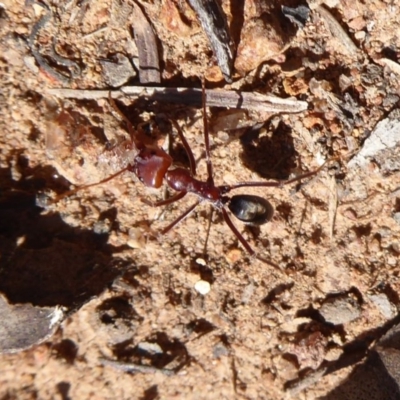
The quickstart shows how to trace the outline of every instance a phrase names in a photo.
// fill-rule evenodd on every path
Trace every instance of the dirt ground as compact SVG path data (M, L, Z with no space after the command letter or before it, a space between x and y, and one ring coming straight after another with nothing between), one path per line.
M122 84L141 86L135 72L140 54L131 29L136 15L129 0L51 1L49 12L43 2L4 0L0 4L1 147L0 152L0 288L10 305L28 305L39 312L34 318L18 319L8 338L37 334L46 309L64 314L43 342L18 352L27 345L17 344L0 356L0 399L291 399L380 399L399 398L398 386L373 389L367 371L350 391L343 384L362 364L376 368L380 361L365 363L378 339L397 323L400 285L400 147L396 139L382 148L367 150L368 139L379 131L400 138L400 116L397 109L400 97L400 4L395 0L348 0L308 1L310 12L305 23L291 21L282 14L282 6L297 8L299 1L224 0L222 4L237 51L232 84L224 82L206 36L188 3L176 0L137 0L155 32L160 59L161 81L157 86L199 88L203 75L208 88L220 88L297 98L308 103L308 111L270 115L255 110L229 111L222 107L207 109L215 180L219 185L245 181L284 180L316 169L330 159L316 175L280 188L242 188L234 191L267 197L275 209L273 219L257 228L234 222L254 250L279 268L248 255L219 213L203 202L189 217L164 236L158 233L196 201L191 194L172 205L156 208L141 201L165 199L166 191L146 188L128 171L104 184L43 205L44 201L80 185L96 182L121 169L128 162L118 143L127 138L126 124L105 99L74 99L48 93L51 88L110 90ZM175 119L182 128L198 163L198 177L206 179L202 109L162 101L122 98L116 104L132 123L170 151L175 162L188 166L188 160L169 119ZM109 73L119 56L134 60L114 76ZM3 324L12 319L3 313Z

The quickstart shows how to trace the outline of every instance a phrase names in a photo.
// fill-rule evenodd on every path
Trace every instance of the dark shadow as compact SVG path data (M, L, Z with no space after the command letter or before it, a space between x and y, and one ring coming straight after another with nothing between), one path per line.
M96 310L98 315L99 320L104 324L107 325L117 326L119 320L127 321L125 322L130 326L134 321L138 322L142 322L143 318L139 316L135 310L130 303L130 298L121 296L117 297L114 297L106 300L99 305Z
M242 161L245 167L255 172L264 178L268 179L285 180L296 166L295 160L296 154L293 139L291 135L291 127L280 122L275 130L267 126L268 124L264 127L268 130L268 135L260 135L261 129L249 129L242 135L240 139L243 149L240 155Z
M70 226L64 222L59 214L43 213L44 210L36 205L37 193L44 188L57 186L52 180L53 169L44 168L37 171L27 168L27 178L21 178L18 182L13 180L8 169L0 170L0 254L0 291L4 293L11 303L30 303L41 306L64 306L70 309L80 306L94 296L98 295L105 290L121 272L122 264L119 260L113 257L113 252L118 250L107 244L108 233L96 233L90 230ZM57 192L63 190L58 186Z
M73 364L75 360L78 353L78 347L76 343L69 339L65 339L60 342L53 344L52 348L55 353L57 358L65 360L68 364Z
M138 365L144 365L151 366L157 369L170 368L168 364L173 363L174 367L171 369L175 372L179 371L183 366L188 364L189 360L189 355L184 344L176 339L170 339L166 333L162 332L157 332L152 335L142 342L134 346L132 340L128 340L117 344L111 349L118 360L131 363Z
M234 0L230 2L231 13L232 19L230 24L230 28L231 36L235 46L235 49L237 49L240 42L241 32L243 27L244 21L244 12L245 0Z
M320 398L322 400L334 400L338 399L347 400L359 399L374 400L400 400L400 392L398 383L388 372L385 365L377 352L371 351L368 357L364 363L356 367L348 379L330 392L328 395Z
M170 304L174 306L181 305L185 306L186 307L190 307L192 304L192 295L190 291L184 291L186 292L178 291L177 293L173 287L169 286L166 291L166 297L167 297Z
M314 321L316 321L320 323L325 323L324 318L320 315L319 311L314 308L314 307L310 305L306 308L301 309L296 312L296 317L301 318L308 318ZM333 324L327 324L330 326Z
M191 262L190 266L190 270L192 273L200 275L200 278L205 281L209 282L211 284L215 281L214 274L213 270L209 267L207 265L203 265L199 264L193 259ZM199 255L200 258L203 255Z
M400 363L400 315L397 316L380 327L365 331L352 341L344 345L342 355L336 360L322 363L318 370L324 371L322 375L329 375L344 368L347 368L363 361L363 363L357 366L347 379L325 396L318 398L322 400L334 400L339 399L348 400L359 399L378 400L391 399L396 400L400 399L400 391L399 387L400 381L399 367ZM306 381L312 382L306 371L301 371L298 379L286 383L286 389L292 389ZM371 350L371 344L378 342ZM318 376L318 371L313 371Z
M142 396L138 399L143 400L154 400L158 398L159 398L159 394L158 387L157 385L152 385L152 386L145 390L143 396Z
M62 400L71 400L71 398L68 394L71 388L71 386L69 382L59 382L56 386L57 390L60 395Z
M216 327L204 318L200 318L193 321L186 325L187 330L190 332L194 332L200 336L206 335L216 329Z

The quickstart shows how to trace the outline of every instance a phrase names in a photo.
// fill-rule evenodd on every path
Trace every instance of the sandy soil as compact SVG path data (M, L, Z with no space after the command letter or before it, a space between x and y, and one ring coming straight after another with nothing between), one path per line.
M391 120L399 133L399 95L400 5L395 1L329 1L324 13L310 0L311 15L303 28L282 16L281 5L296 7L298 2L223 1L238 52L232 86L224 83L206 37L192 9L184 1L138 1L158 37L163 86L200 87L200 78L205 75L208 87L253 91L307 101L310 109L302 113L268 116L254 112L239 114L246 126L226 131L217 128L229 123L225 108L208 109L215 179L218 184L288 178L317 169L327 159L331 160L317 175L281 188L249 188L236 191L267 197L276 210L271 221L257 228L234 222L252 247L280 269L249 256L217 212L204 202L184 221L163 237L156 233L195 202L191 195L167 207L155 208L143 203L142 199L161 200L166 192L147 189L129 172L103 185L74 194L44 208L35 207L36 197L54 197L72 187L101 180L118 170L126 162L114 146L127 136L126 126L106 100L75 100L48 95L48 88L111 89L104 61L119 53L137 60L138 52L132 36L132 10L129 2L115 0L51 2L52 16L31 42L31 31L47 10L39 3L7 0L0 3L1 154L0 289L12 304L31 304L37 307L61 307L66 316L54 333L42 343L24 351L0 355L0 399L212 399L340 398L332 394L396 317L399 304L400 173L399 148L397 144L369 157L365 162L350 164L380 121ZM203 122L200 108L123 98L116 103L135 127L143 124L162 146L169 141L173 160L187 166L187 158L168 120L173 117L183 130L198 162L198 176L205 180ZM210 292L199 294L198 281L210 283ZM39 51L47 67L40 66L31 49ZM35 318L16 330L35 329ZM128 84L141 85L133 72ZM262 128L247 129L262 121Z

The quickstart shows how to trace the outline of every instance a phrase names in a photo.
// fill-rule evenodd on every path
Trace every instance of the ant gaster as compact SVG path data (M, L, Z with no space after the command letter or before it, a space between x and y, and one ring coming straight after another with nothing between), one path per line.
M164 180L170 188L178 192L168 199L154 203L147 201L145 203L155 206L167 205L181 199L188 193L197 194L198 200L177 218L163 229L160 233L165 234L183 220L203 201L208 201L221 213L224 220L248 253L258 259L275 267L280 268L276 264L258 255L239 231L233 223L227 211L226 206L236 218L247 224L260 225L272 219L273 207L268 201L258 196L250 195L237 195L230 197L226 195L231 191L243 187L280 187L314 175L321 169L324 165L315 170L285 181L261 182L242 182L232 185L215 186L213 168L210 153L209 135L206 114L206 93L203 79L202 84L202 102L205 152L207 171L207 181L201 181L195 178L196 174L196 163L191 149L178 123L171 121L175 128L188 156L190 166L190 170L180 167L171 168L173 161L172 157L158 146L146 143L146 140L135 133L132 125L125 115L118 109L110 95L110 101L112 105L126 123L131 138L132 144L136 148L137 152L132 163L118 172L99 182L79 187L56 197L55 202L78 191L107 182L126 171L133 172L145 186L153 188L160 188Z

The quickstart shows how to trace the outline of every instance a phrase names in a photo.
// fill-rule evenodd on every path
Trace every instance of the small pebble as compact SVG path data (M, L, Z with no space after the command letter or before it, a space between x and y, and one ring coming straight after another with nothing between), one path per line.
M128 246L131 248L136 249L140 249L144 247L145 243L145 239L142 234L140 229L138 228L131 228L129 231L129 238L127 242Z
M319 311L321 315L326 321L335 325L345 324L354 320L360 316L361 311L361 307L353 297L346 294L343 294L338 296L331 298L326 299L320 308Z
M130 79L136 76L136 73L130 62L128 58L122 54L118 53L114 56L116 61L101 60L100 63L102 67L105 80L110 87L119 87L124 84Z
M162 349L157 343L147 342L140 342L138 345L138 349L142 351L152 355L159 354L163 354L163 350Z
M197 258L196 261L197 264L199 265L206 266L206 262L205 260L201 258Z
M206 295L210 291L211 287L210 283L206 281L202 280L200 280L196 282L194 286L195 290L202 295Z
M378 308L385 318L390 319L395 317L396 311L395 307L391 304L389 300L385 294L378 294L374 295L370 295L369 298Z
M25 64L32 72L36 74L39 73L39 69L35 63L35 61L34 57L30 56L25 56L23 60Z
M354 34L356 35L354 35L357 40L362 41L365 39L366 35L367 34L363 31L359 31Z

